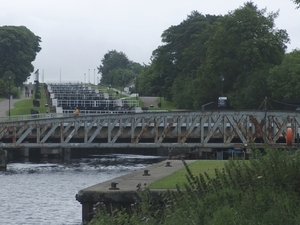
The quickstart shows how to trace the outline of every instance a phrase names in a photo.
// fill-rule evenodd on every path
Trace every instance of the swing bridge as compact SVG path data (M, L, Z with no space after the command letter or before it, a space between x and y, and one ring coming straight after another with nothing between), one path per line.
M224 111L159 112L96 114L83 114L76 116L69 114L44 114L5 118L0 121L0 148L10 149L19 148L95 148L99 149L104 148L194 148L198 149L205 148L216 149L260 148L268 146L274 148L282 148L286 147L286 133L288 128L293 129L293 137L292 146L298 146L298 134L300 123L300 115L297 111L292 112L278 111L231 111L224 110Z

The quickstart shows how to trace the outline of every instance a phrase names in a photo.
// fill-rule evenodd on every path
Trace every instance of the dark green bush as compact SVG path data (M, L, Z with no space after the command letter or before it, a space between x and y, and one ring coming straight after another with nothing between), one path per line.
M199 176L193 176L187 165L183 160L188 173L187 180L184 189L177 188L177 191L169 192L163 197L164 201L163 205L152 200L149 190L141 191L141 200L136 203L133 212L130 216L124 211L115 211L114 213L108 214L104 208L98 210L96 215L102 219L94 219L90 224L97 225L108 224L162 224L166 225L183 224L227 225L238 224L266 224L279 225L300 224L300 218L299 214L300 208L299 200L300 188L300 155L297 150L296 152L282 150L265 150L265 154L261 154L258 150L253 152L249 160L232 160L227 163L224 169L215 171L216 176L213 179L206 174L199 174Z

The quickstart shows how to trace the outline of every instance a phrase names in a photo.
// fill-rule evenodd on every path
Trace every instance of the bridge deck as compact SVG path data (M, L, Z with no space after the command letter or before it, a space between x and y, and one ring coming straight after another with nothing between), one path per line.
M22 120L13 121L13 117L9 120L0 122L0 147L11 148L29 147L34 148L52 148L56 147L69 148L98 148L133 147L137 148L178 147L207 148L242 148L246 146L261 147L267 146L276 147L285 147L285 139L286 131L289 126L293 131L293 145L296 145L297 136L300 120L300 116L298 112L262 111L198 111L196 112L165 112L117 114L95 114L81 115L76 117L68 114L52 114L50 118L45 115L34 118L26 118Z

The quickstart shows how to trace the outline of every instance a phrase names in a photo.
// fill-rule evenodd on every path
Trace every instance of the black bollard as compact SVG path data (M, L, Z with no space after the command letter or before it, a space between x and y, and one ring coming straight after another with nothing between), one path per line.
M149 170L144 170L143 176L150 176L150 175L149 172L148 174Z
M115 182L111 182L111 188L110 186L109 190L119 190L119 188L117 188L117 184L119 184Z

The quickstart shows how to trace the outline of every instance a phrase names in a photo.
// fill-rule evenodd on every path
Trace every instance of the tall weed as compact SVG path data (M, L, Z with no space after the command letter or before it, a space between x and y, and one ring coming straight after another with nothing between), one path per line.
M90 224L96 225L107 224L104 221L114 222L112 224L161 224L165 225L172 224L201 224L206 225L259 224L300 224L300 218L299 214L300 208L300 155L297 151L293 152L282 149L266 149L263 154L258 150L253 152L249 160L230 160L222 170L215 170L215 175L213 179L205 173L194 176L189 169L188 165L183 161L187 172L187 180L182 189L177 186L177 191L168 191L166 195L161 196L162 201L153 200L150 190L140 191L141 200L136 203L132 214L128 215L124 210L117 213L109 214L103 209L95 214L102 219L94 219Z

